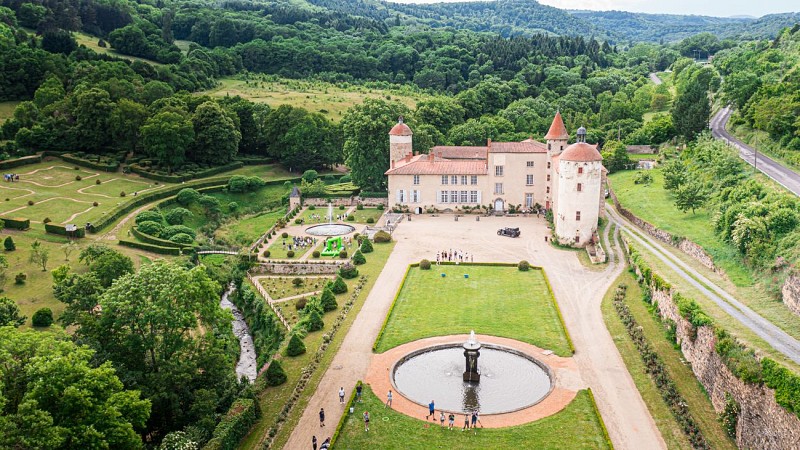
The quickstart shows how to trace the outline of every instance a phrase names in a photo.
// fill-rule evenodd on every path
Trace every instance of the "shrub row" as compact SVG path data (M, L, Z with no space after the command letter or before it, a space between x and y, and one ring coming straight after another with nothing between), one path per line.
M275 160L272 158L253 155L239 155L233 158L235 159L233 160L242 162L245 165L263 165L274 164Z
M49 223L45 223L45 231L48 233L66 236L67 232L65 227L60 225ZM77 227L77 230L71 234L72 237L85 238L85 227Z
M111 164L103 164L87 160L68 153L64 153L59 156L62 160L80 166L96 170L108 172L115 172L119 167L120 163L118 162Z
M233 402L227 413L217 425L213 433L212 438L203 448L206 450L231 450L235 449L241 440L249 431L260 415L260 409L257 402L249 398L239 398Z
M182 249L178 248L170 247L165 247L141 242L133 241L120 240L119 245L143 250L148 251L155 253L169 255L173 255L177 256L182 254Z
M388 198L388 192L382 191L361 191L359 196L363 198Z
M173 183L178 183L198 178L203 178L208 177L243 167L244 163L240 161L236 161L225 165L211 168L185 175L163 175L148 171L136 163L128 166L131 172L135 173L145 178L152 179L157 181Z
M7 218L3 217L2 220L5 228L24 230L30 229L30 220L22 218Z
M193 244L183 244L156 237L142 232L138 230L138 227L133 227L131 230L133 235L142 242L158 246L165 247L172 247L180 249L193 247Z
M19 158L0 161L0 170L9 169L25 165L38 163L42 162L42 155L33 155Z
M661 358L647 340L642 329L636 321L625 302L627 286L622 284L617 287L613 301L613 305L617 314L623 323L632 341L639 352L645 367L645 371L655 383L662 397L691 443L694 449L706 449L710 448L692 415L689 411L685 400L677 390L676 386Z

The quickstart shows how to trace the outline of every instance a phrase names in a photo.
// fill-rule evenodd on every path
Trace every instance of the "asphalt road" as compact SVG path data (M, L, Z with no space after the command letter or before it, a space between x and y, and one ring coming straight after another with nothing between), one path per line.
M662 261L681 277L699 290L728 314L740 322L778 351L800 365L800 342L760 315L742 303L667 250L658 242L619 215L612 207L607 206L608 217L630 236L636 244L646 249Z
M785 167L761 153L756 154L755 150L728 132L725 127L730 117L732 111L728 106L720 110L712 119L710 123L710 128L714 137L724 141L738 150L740 157L752 166L753 165L764 174L778 183L796 195L800 197L800 175L792 170Z

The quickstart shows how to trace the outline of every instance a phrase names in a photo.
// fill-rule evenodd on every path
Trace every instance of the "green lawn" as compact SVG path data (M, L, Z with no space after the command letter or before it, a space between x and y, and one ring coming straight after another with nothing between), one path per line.
M744 265L735 248L725 243L714 233L711 214L705 209L698 210L695 214L681 212L675 207L672 195L663 188L663 176L658 168L651 171L654 182L648 186L633 184L637 171L620 171L609 176L610 183L621 204L637 216L674 235L686 237L703 247L712 257L715 263L723 269L731 280L738 286L751 286L754 282L752 274Z
M353 214L356 223L364 224L368 223L368 219L371 218L373 219L373 223L378 221L384 212L384 210L379 210L376 208L365 208L362 210L355 210Z
M282 209L261 213L244 219L232 221L222 226L217 232L218 235L223 237L229 242L241 245L250 245L260 237L282 217L286 212Z
M472 330L479 334L492 335L520 340L551 350L561 356L570 356L571 352L567 337L559 319L554 300L548 288L543 271L537 270L522 272L515 267L434 265L431 270L410 268L384 332L377 346L377 351L382 352L402 344L426 337L468 333ZM470 274L466 280L463 274Z
M276 300L306 293L322 290L327 282L334 277L301 277L286 277L264 278L259 281L271 297ZM299 278L304 281L301 285L295 286L292 282L295 278Z
M596 413L588 391L579 391L575 399L561 412L525 425L496 429L480 429L463 433L460 428L463 423L461 416L455 421L459 427L450 430L420 419L410 417L385 407L367 385L362 393L363 403L355 403L354 414L348 414L334 448L339 450L362 449L484 449L605 449L610 448L605 439L600 419ZM365 410L371 412L370 431L365 433L362 417ZM333 430L326 429L317 435L320 442L329 436Z
M18 101L6 101L4 102L0 102L0 124L1 124L11 117L13 117L13 113L16 107L20 102Z
M639 352L634 346L612 304L613 293L619 283L628 285L625 302L650 343L663 360L671 377L684 398L691 413L698 424L711 448L716 449L736 449L735 443L725 434L706 392L693 373L690 366L685 362L682 354L667 337L666 330L649 310L650 306L642 300L642 292L632 274L627 269L617 280L604 298L602 308L604 319L613 338L638 388L669 448L690 448L688 441L662 398L650 376L644 373L644 367Z
M268 248L269 253L270 251L269 259L291 259L298 258L304 254L308 249L308 247L294 247L293 244L293 237L290 233L286 238L282 238L279 234ZM290 245L292 245L294 254L290 257L288 254Z

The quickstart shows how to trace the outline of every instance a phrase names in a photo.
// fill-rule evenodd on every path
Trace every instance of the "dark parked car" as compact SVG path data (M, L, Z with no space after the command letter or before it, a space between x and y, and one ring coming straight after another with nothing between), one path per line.
M497 234L501 236L518 237L520 236L520 232L519 228L517 228L505 227L505 228L498 229Z

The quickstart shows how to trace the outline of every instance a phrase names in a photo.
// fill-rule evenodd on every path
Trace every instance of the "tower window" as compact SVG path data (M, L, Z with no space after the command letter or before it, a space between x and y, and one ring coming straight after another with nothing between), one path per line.
M549 194L550 192L550 188L548 185L546 188L546 193Z
M470 184L473 185L477 185L478 183L478 179L477 175L472 175L470 180Z
M550 169L551 167L551 162L548 161L547 164L547 169Z
M582 183L577 183L577 190L578 192L582 192Z
M549 173L547 176L547 181L549 182L551 180L551 176Z
M467 177L466 175L462 175L461 178L461 183L462 185L466 185L467 183Z
M504 166L495 166L495 176L503 176L504 168Z
M576 221L580 221L581 219L581 213L580 211L576 211Z
M415 185L419 185L420 183L420 176L418 175L413 175L413 184Z
M534 161L527 161L527 163L526 164L528 168L533 168L534 166Z
M578 174L583 174L583 167L579 167L578 170Z
M441 180L441 184L443 185L447 185L448 183L448 176L446 175L442 175Z
M458 176L456 175L452 175L451 178L451 184L456 185L458 184Z
M548 151L551 150L551 146L552 147L550 143L548 143Z
M528 174L527 176L526 174L526 185L528 185L529 186L534 184L534 177L532 174Z
M496 194L503 194L503 184L501 183L495 183L495 187L494 192Z

